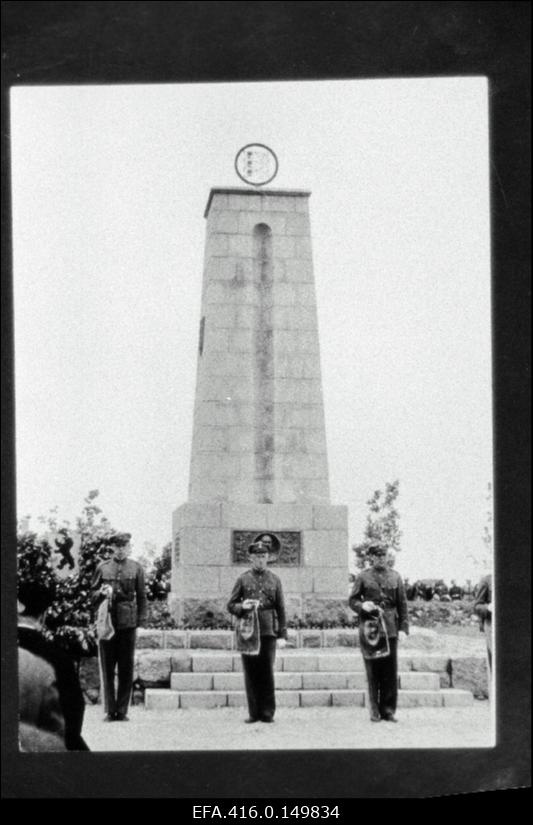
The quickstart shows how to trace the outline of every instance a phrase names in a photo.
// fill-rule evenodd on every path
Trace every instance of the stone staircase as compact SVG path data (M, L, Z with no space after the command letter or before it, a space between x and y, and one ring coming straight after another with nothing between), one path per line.
M309 650L279 650L276 659L276 701L278 707L356 706L363 707L367 704L366 691L366 678L363 659L358 649L335 653L323 649ZM173 656L170 677L170 688L147 688L145 694L145 709L150 710L171 710L197 708L246 707L241 657L233 651L218 651L194 650L183 656ZM415 653L404 652L399 658L399 707L443 707L466 706L473 704L473 696L470 691L450 688L443 656Z

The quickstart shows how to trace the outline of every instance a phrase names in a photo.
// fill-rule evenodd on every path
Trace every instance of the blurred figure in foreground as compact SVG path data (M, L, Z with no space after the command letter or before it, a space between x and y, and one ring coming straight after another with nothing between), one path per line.
M51 665L23 648L18 648L19 716L19 747L22 752L62 752L67 750L64 739L65 723L61 708L55 673Z
M47 610L54 600L55 592L50 585L37 582L20 582L18 588L18 600L22 607L22 612L18 618L18 636L19 656L22 648L50 665L54 673L64 725L65 743L67 750L89 750L81 735L85 706L84 698L74 663L67 653L56 643L45 638L42 631Z

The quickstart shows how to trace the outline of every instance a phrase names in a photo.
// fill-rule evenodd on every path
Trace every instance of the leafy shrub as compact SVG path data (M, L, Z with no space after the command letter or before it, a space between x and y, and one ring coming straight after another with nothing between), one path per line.
M220 599L201 600L195 599L186 599L184 605L184 619L182 625L184 629L231 629L233 626L233 619L227 610L226 604L226 600Z
M353 627L355 623L355 614L350 610L345 601L337 599L320 601L307 601L304 605L303 616L299 617L295 615L288 621L288 627L298 629L315 629L346 628Z
M428 602L422 599L417 599L408 603L410 623L414 626L431 628L437 626L468 626L477 622L477 617L474 611L474 601L467 599L449 602L433 600Z
M193 630L202 630L215 629L220 630L233 628L233 619L227 610L225 599L212 599L208 600L194 599L186 599L184 605L184 618L179 625L172 617L168 609L166 600L153 601L149 605L146 627L161 629L173 629L177 628ZM303 617L293 616L286 622L289 628L315 629L338 628L348 628L354 626L355 616L343 600L336 600L332 599L324 602L307 602Z
M178 629L178 624L172 616L168 608L168 603L167 599L153 599L148 601L147 610L147 615L145 623L145 627L152 629Z
M55 640L75 659L96 654L97 646L94 623L94 608L91 597L92 580L98 564L111 557L113 550L109 540L117 534L95 503L98 491L93 489L85 499L85 505L77 521L75 530L59 529L66 536L79 536L80 543L78 572L63 578L57 575L52 556L53 551L47 538L26 530L17 535L17 568L18 586L28 586L33 583L40 587L49 588L54 595L53 601L46 614L44 632L48 637ZM49 534L59 532L53 510L51 517L39 519L47 526Z
M158 600L150 603L147 623L147 627L163 629L229 629L233 627L232 618L226 609L225 601L221 599L217 600L185 599L183 622L179 624L173 619L167 606L167 600ZM450 602L426 601L419 599L408 603L409 617L412 626L425 627L449 627L458 628L477 624L477 618L473 610L473 600L467 600ZM294 629L315 629L352 628L357 624L356 616L342 599L321 601L309 601L304 604L303 616L293 615L288 618L287 627Z

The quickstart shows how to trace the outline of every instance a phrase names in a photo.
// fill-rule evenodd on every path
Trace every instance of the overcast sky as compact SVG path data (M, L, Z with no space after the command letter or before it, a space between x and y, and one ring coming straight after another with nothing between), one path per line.
M181 85L29 87L12 90L17 490L19 516L38 516L57 504L61 518L75 517L89 489L100 489L99 502L115 527L133 532L136 554L150 541L161 547L171 538L171 511L187 499L205 227L203 213L211 187L243 185L233 170L234 154L247 142L270 144L279 158L279 174L270 187L311 189L310 206L332 502L349 505L350 542L362 540L369 496L388 481L399 479L403 548L397 567L408 576L477 577L482 571L469 557L483 557L488 485L492 476L492 423L487 80L483 78L460 78Z

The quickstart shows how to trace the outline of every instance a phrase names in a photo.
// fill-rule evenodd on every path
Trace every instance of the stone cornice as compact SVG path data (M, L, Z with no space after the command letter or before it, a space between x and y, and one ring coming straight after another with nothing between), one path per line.
M289 190L277 189L257 189L238 187L217 187L211 189L204 214L204 218L208 216L213 196L216 194L235 194L247 196L273 197L309 197L312 192L305 190L297 190L293 189Z

